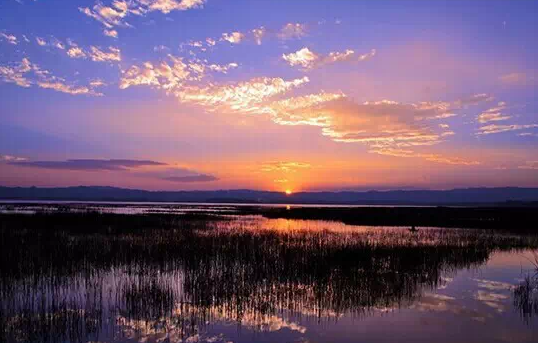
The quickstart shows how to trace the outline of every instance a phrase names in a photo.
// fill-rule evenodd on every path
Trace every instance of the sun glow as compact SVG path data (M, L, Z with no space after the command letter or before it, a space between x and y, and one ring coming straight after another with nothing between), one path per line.
M291 195L292 193L292 191L288 189L285 191L286 196L287 195Z

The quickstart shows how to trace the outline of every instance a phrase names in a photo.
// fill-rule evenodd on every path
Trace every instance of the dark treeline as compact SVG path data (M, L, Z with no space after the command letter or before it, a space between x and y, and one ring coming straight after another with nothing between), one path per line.
M538 246L537 237L507 235L479 230L421 230L415 233L400 229L373 230L366 232L336 232L324 230L284 230L256 228L241 220L208 220L202 216L122 215L66 212L62 213L26 215L0 215L0 342L55 342L104 341L111 337L155 338L163 333L179 338L196 335L206 323L217 320L263 328L274 315L290 318L294 316L311 316L320 320L336 319L343 313L366 316L382 308L396 309L412 302L425 290L437 287L443 278L465 268L473 268L485 263L493 251L519 249Z
M0 199L13 200L56 200L79 201L124 201L169 202L199 202L222 203L269 203L292 204L345 204L368 205L455 205L476 206L481 205L510 206L525 206L538 207L538 188L501 187L497 188L472 188L445 190L399 190L379 191L299 192L288 195L282 192L249 190L180 191L149 191L145 190L90 186L42 188L36 187L0 187Z

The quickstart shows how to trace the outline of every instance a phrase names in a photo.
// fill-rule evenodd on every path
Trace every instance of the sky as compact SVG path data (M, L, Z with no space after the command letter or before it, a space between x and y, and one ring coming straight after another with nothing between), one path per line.
M47 186L95 185L160 190L251 189L281 191L424 189L513 186L538 187L538 34L537 1L386 1L152 0L0 0L0 186Z

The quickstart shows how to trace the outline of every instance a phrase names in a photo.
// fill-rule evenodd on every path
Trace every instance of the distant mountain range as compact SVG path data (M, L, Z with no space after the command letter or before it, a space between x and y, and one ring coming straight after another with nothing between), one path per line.
M517 205L522 203L538 205L538 188L519 188L515 187L495 188L473 188L446 190L406 190L354 192L350 191L336 192L300 192L289 195L279 192L248 190L185 191L151 191L110 187L90 186L81 186L77 187L51 188L25 187L0 187L0 200L54 200L77 201L130 201L159 202L198 202L221 203L267 203L304 204L346 204L369 205L475 205L482 204Z

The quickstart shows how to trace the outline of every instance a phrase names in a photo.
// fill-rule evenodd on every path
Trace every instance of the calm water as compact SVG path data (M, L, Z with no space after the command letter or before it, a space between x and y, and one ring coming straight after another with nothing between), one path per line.
M395 342L538 342L538 294L533 277L536 271L534 249L538 248L538 237L472 230L422 228L416 233L400 228L362 227L322 221L267 219L257 216L230 216L223 220L183 220L178 216L162 220L155 214L150 221L143 216L83 215L1 217L0 342Z

